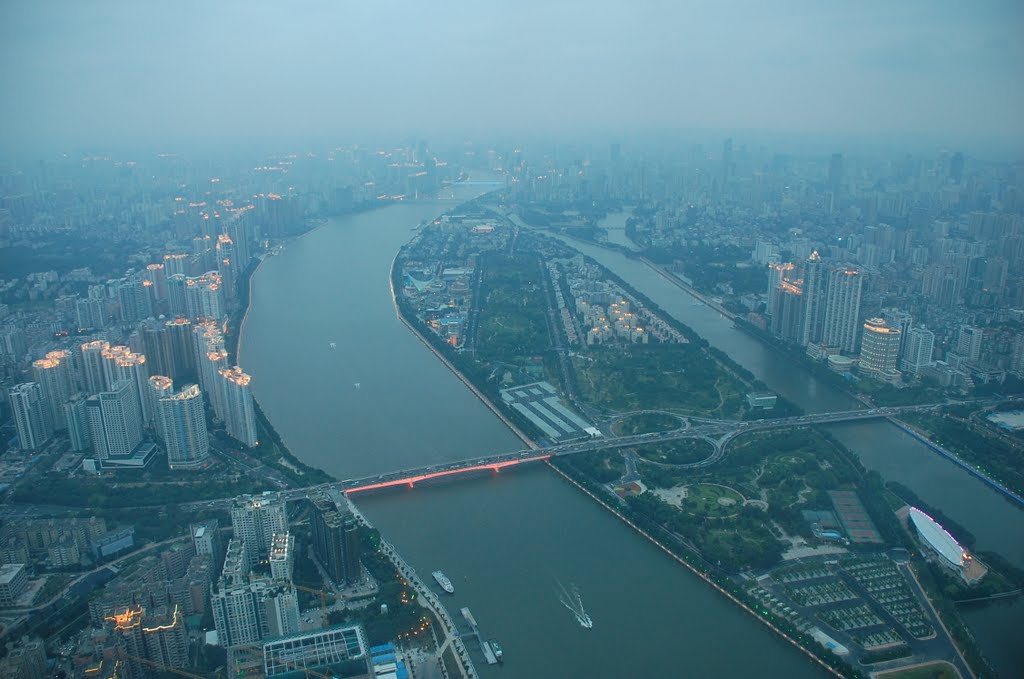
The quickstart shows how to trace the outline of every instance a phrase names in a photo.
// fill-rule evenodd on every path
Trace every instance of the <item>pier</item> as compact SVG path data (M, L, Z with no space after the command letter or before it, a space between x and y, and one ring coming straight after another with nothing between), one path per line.
M460 637L475 636L479 643L485 659L489 665L497 664L498 660L494 653L490 643L483 635L472 613L467 607L462 607L461 612L463 617L470 626L472 631L467 634L460 634Z

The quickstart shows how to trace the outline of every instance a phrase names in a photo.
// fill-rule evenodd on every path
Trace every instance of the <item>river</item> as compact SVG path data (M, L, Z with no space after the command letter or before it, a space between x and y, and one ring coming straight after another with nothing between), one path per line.
M442 567L456 584L449 611L469 605L485 633L501 640L507 662L500 670L476 662L483 676L525 677L742 676L823 677L816 666L545 467L540 465L482 478L357 499L361 508L422 575ZM417 222L437 216L452 204L421 203L398 205L338 219L289 244L284 253L266 260L253 278L253 296L240 345L240 362L253 377L253 391L267 415L297 458L343 479L524 446L396 318L388 287L390 262ZM595 627L583 630L556 597L558 582L578 587Z

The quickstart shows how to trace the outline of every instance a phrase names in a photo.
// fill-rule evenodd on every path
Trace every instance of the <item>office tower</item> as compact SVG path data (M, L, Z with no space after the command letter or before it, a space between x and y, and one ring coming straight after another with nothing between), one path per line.
M904 311L897 309L884 309L882 317L888 327L900 330L900 357L905 353L907 337L912 321L911 315Z
M962 325L959 330L956 347L956 353L968 360L974 362L978 361L981 355L984 337L984 333L983 329L965 325Z
M805 263L803 269L802 304L801 320L802 324L797 341L802 347L820 340L823 321L823 304L825 297L823 264L817 251L813 251Z
M159 430L166 446L169 467L173 469L184 468L191 468L202 465L209 455L209 447L203 400L198 385L192 384L185 387L176 394L165 396L158 400Z
M186 315L190 318L206 317L220 320L224 314L223 294L221 275L216 271L209 271L201 276L186 278L185 283L185 291Z
M880 375L890 375L895 374L898 360L900 343L902 332L897 328L889 327L882 318L871 318L864 323L859 366L861 372Z
M33 362L32 366L34 381L40 385L50 411L50 417L54 429L64 429L63 405L70 395L72 388L72 382L70 352L61 350L49 352L46 357Z
M827 346L836 347L847 353L854 353L857 347L858 325L863 277L860 271L854 268L839 266L829 272L821 342Z
M143 426L152 426L154 415L149 401L146 397L147 393L149 372L146 357L141 354L133 352L126 346L115 346L105 349L102 353L107 384L112 385L119 381L126 381L131 382L142 418Z
M257 496L242 496L236 499L231 510L232 524L235 538L245 542L249 564L257 563L261 555L267 554L275 533L284 533L288 531L287 513L285 503L276 493L267 492Z
M137 276L133 276L119 280L116 289L117 297L120 307L120 319L125 322L136 322L153 315L150 294L143 278Z
M100 340L81 344L81 388L91 395L96 394L108 388L107 377L103 352L110 348L109 342Z
M285 533L275 533L272 537L271 544L268 555L272 580L277 581L283 581L291 583L294 569L295 549L295 537L286 531Z
M107 322L106 307L106 301L103 299L86 298L76 300L75 307L77 329L99 328L104 328Z
M134 387L128 380L120 380L109 390L88 398L86 406L95 458L102 460L112 457L127 456L142 442L142 419Z
M104 619L112 625L118 649L121 655L127 679L142 679L153 676L154 667L184 668L189 664L188 635L185 626L184 616L177 605L161 606L148 610L136 604L127 606Z
M91 436L85 394L77 393L71 397L63 406L63 417L68 433L72 450L80 452L88 449L91 445Z
M223 395L224 416L225 428L228 434L250 448L258 444L257 437L255 415L253 400L249 386L251 380L250 376L241 371L237 365L229 369L220 369L219 374L221 379L220 383Z
M9 389L8 396L18 437L19 449L27 451L40 449L49 441L53 434L53 427L50 410L42 389L38 383L32 382L27 382L13 386Z
M317 495L310 499L313 505L310 519L314 554L322 567L333 582L340 587L363 579L360 561L361 545L358 532L358 525L351 513L339 511L335 504L325 495Z
M829 190L835 194L839 193L842 184L843 176L843 156L839 153L833 153L830 159L828 174L828 180Z

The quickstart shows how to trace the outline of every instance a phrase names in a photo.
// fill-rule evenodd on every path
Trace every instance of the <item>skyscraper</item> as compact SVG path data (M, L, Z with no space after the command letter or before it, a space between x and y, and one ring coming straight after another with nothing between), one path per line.
M861 272L853 267L839 266L829 272L821 342L825 345L835 347L846 353L854 353L857 348L858 327L863 279Z
M911 315L904 311L897 309L884 309L882 316L888 327L900 330L900 357L904 354L906 347L907 335L910 329L912 321Z
M191 321L183 316L165 322L170 357L167 375L180 382L196 381L198 377L196 370L196 356Z
M981 355L984 338L984 329L963 325L959 329L956 346L956 353L968 360L974 362L978 361Z
M218 590L211 595L211 605L220 645L230 648L253 643L264 638L294 633L299 630L299 612L297 592L293 586L286 584L275 584L264 578L258 578L246 583L229 583L223 580L219 584Z
M843 176L843 156L839 153L833 153L830 159L828 174L828 180L829 190L835 194L839 193L842 184Z
M79 393L70 398L63 406L63 414L72 450L81 452L91 447L91 436L88 415L86 406L87 400L83 394Z
M165 438L162 428L163 423L160 417L159 406L160 399L170 396L174 393L172 379L163 375L154 375L148 379L147 384L146 397L150 404L152 410L155 414L154 425L156 432L161 438Z
M131 605L104 619L112 624L117 646L123 655L126 679L141 679L152 676L153 665L175 668L183 668L189 664L188 636L183 615L177 605L163 606L147 611L140 605Z
M314 555L335 585L341 586L362 580L360 557L361 544L359 538L357 523L351 513L339 511L334 502L324 495L318 495L311 498L313 508L310 518Z
M801 319L802 323L797 341L802 346L806 346L810 343L819 341L821 337L823 318L823 304L825 297L823 264L817 251L813 251L803 266L802 307Z
M910 329L904 342L905 347L901 364L901 369L917 376L924 368L933 364L932 358L935 338L931 330L923 327L915 327Z
M217 271L209 271L198 277L185 279L185 291L186 315L191 318L207 317L217 319L222 318L224 313L224 295L221 276Z
M90 395L96 394L107 389L108 385L104 363L103 352L110 348L109 342L96 340L81 344L81 386Z
M32 382L27 382L11 387L8 394L19 442L19 447L23 450L40 450L49 440L53 434L53 427L50 411L42 389L38 383Z
M136 399L142 418L143 426L151 426L154 415L147 394L149 373L146 356L132 351L128 346L114 346L106 349L102 352L106 382L109 387L119 381L128 381L132 386L132 392Z
M202 465L209 455L209 447L203 400L198 385L192 384L185 387L176 394L164 396L157 401L159 420L159 430L166 446L169 467L173 469L182 468L191 468Z
M258 444L256 429L255 414L252 395L249 386L251 380L250 376L244 373L237 365L232 368L219 370L220 384L223 391L224 419L226 431L231 436L250 448Z
M864 323L859 368L861 372L883 376L890 375L896 372L901 337L902 333L898 328L889 327L882 318L871 318Z
M70 395L72 387L72 381L70 353L62 350L49 352L46 357L33 362L33 376L41 388L49 409L51 421L55 429L63 429L65 425L63 414L63 405Z
M130 454L142 441L142 419L133 385L127 380L121 380L114 384L110 390L102 392L88 399L86 405L92 442L96 458L101 460Z
M285 503L276 493L268 492L257 496L242 496L236 499L231 510L232 525L235 538L245 542L249 564L257 563L261 554L267 554L275 533L284 533L288 531L288 524Z

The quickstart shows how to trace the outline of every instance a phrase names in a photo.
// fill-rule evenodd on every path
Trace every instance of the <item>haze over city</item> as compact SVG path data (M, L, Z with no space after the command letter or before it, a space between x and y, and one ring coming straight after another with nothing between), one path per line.
M456 140L479 134L515 139L654 138L663 133L697 139L725 134L791 143L855 141L880 147L904 144L975 148L992 155L1022 148L1024 109L1024 5L1013 0L974 3L917 1L852 3L788 2L596 2L561 3L351 2L6 3L0 15L0 85L4 94L5 148L30 149L260 145L280 149L286 144L410 135Z
M792 679L976 679L1019 676L1024 663L1024 30L1022 0L826 3L803 0L652 2L270 2L41 1L0 4L0 678L9 679L506 679L753 676Z

